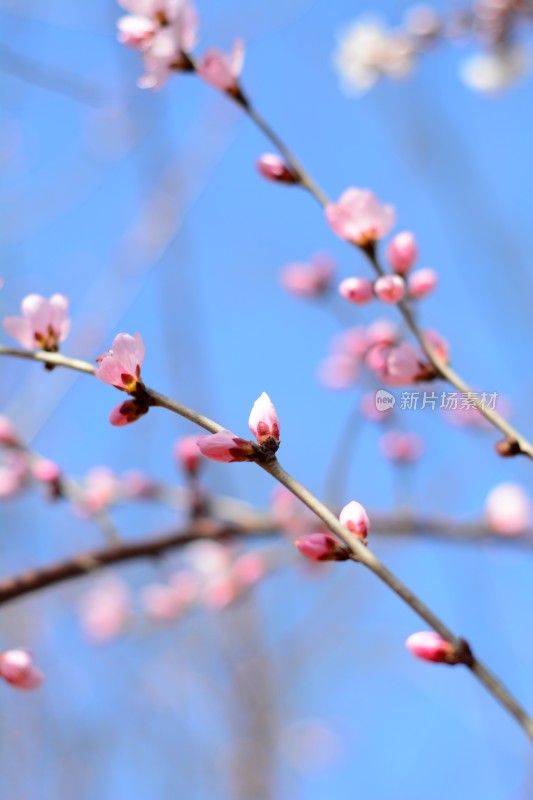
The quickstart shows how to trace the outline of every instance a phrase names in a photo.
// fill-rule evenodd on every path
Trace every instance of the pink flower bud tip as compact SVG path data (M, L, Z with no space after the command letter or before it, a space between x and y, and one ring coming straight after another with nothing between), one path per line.
M244 60L245 49L242 40L235 40L231 53L227 55L217 49L212 49L207 52L198 64L196 70L197 74L207 82L221 91L227 92L231 94L239 94L238 79L242 71Z
M197 436L186 436L178 439L175 444L174 449L174 455L176 462L188 475L192 476L196 475L201 461L202 455L197 443Z
M404 298L406 291L405 283L402 277L398 275L382 275L374 282L374 291L377 297L383 302L390 304L394 304L399 302Z
M274 443L279 444L280 430L278 415L272 402L267 394L263 392L253 405L249 419L249 428L260 444L267 443L268 440L274 440Z
M356 501L350 501L342 510L339 517L339 521L352 533L366 545L367 539L367 534L370 527L370 522L364 507Z
M5 331L25 348L37 348L51 352L56 352L59 348L59 343L65 339L70 329L70 320L68 316L69 299L61 294L52 295L48 300L37 294L31 294L24 298L21 305L22 317L6 317L3 323Z
M421 659L428 661L452 664L458 663L459 660L452 645L435 632L431 631L424 631L415 633L408 637L405 644L412 654Z
M371 301L374 297L373 283L367 279L356 277L351 277L342 281L339 286L339 294L345 299L355 304L365 304Z
M0 676L16 688L29 690L37 688L41 685L44 679L43 673L35 667L32 656L26 649L14 649L0 654Z
M326 218L330 226L336 235L361 247L367 246L384 237L391 229L395 221L395 212L393 207L389 205L381 205L373 193L367 190L355 188L350 188L344 192L336 203L332 203L326 206L325 211Z
M409 276L407 285L409 297L413 299L419 299L428 295L436 288L438 281L438 275L434 270L426 268L415 271Z
M226 429L215 434L200 436L196 441L201 453L209 459L225 463L250 460L254 454L254 447L251 441L245 440L239 437Z
M275 182L279 182L289 184L294 184L299 182L299 178L282 158L276 154L266 153L261 155L256 163L256 167L259 173L266 179Z
M113 425L119 427L135 422L148 411L148 407L146 404L135 399L132 399L124 402L115 407L111 412L109 418L109 422Z
M387 247L387 258L394 272L400 275L405 275L411 268L415 262L418 256L418 247L414 236L410 231L407 231L396 234Z
M298 538L294 543L302 555L311 560L316 561L341 560L340 556L346 558L346 554L341 545L334 536L328 533L315 533L311 534L306 534Z
M137 333L133 336L122 332L116 336L110 349L97 360L99 364L95 371L95 376L102 381L119 389L130 393L135 391L137 385L141 383L140 376L141 367L144 359L145 348L141 336ZM114 409L117 414L119 409Z

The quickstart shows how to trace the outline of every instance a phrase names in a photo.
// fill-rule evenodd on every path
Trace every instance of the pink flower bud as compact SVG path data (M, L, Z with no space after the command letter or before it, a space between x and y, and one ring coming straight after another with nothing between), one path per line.
M356 277L351 277L342 281L339 286L339 291L340 295L350 302L357 304L365 304L371 301L374 297L373 285L371 281L367 279Z
M251 460L254 455L254 447L251 441L242 439L226 429L215 434L200 436L197 440L197 444L203 455L212 460L228 463L230 462Z
M256 167L259 173L266 179L275 182L279 182L289 184L295 184L299 182L299 178L282 158L276 154L266 153L259 157L256 163Z
M332 534L326 533L315 533L311 534L306 534L298 538L294 543L297 548L306 558L316 561L339 560L339 556L346 558L346 552L338 541Z
M339 521L352 533L364 543L366 544L367 540L367 535L370 525L369 519L363 506L356 501L350 501L342 510L339 516Z
M387 258L394 272L400 275L405 275L411 268L415 262L418 256L418 247L414 236L409 230L395 235L388 245L387 250Z
M48 299L36 294L32 294L25 297L21 305L22 317L6 317L3 323L5 331L26 348L36 348L55 353L59 348L59 343L65 339L70 329L70 320L68 316L69 298L59 294L55 294Z
M217 49L212 49L207 52L198 64L196 70L197 74L208 83L221 91L227 92L231 94L235 94L239 93L238 79L242 71L244 60L245 49L242 40L236 40L233 46L231 54L227 55Z
M374 290L377 297L383 302L390 304L394 304L400 302L405 295L406 289L405 283L402 277L398 275L382 275L374 282Z
M248 424L250 429L260 444L271 438L279 444L280 431L278 415L272 402L267 394L263 392L253 405L250 415Z
M412 654L421 659L434 662L442 662L450 664L458 663L458 659L455 653L452 645L435 632L431 631L424 631L415 633L408 637L405 644Z
M186 472L190 476L195 476L198 471L202 456L198 446L196 436L186 436L178 439L174 446L174 457L178 466Z
M411 463L417 461L422 455L424 451L424 443L422 438L416 434L412 433L403 433L399 431L392 430L383 434L380 441L380 448L385 458L393 462L400 463Z
M511 483L502 483L492 489L485 502L485 514L487 522L490 528L497 533L505 535L519 535L525 533L531 524L533 513L533 506L526 492L520 485Z
M124 402L115 407L111 412L109 419L110 423L115 426L123 426L135 422L148 411L148 407L143 403L139 402L135 399Z
M95 376L102 381L124 391L134 392L140 382L140 372L144 357L145 349L141 336L137 333L133 336L122 333L116 336L113 342L112 348L96 360L99 364L95 371ZM118 412L116 408L113 413ZM112 424L119 424L117 421Z
M431 269L428 268L415 271L408 277L408 296L413 299L419 299L428 295L436 288L438 281L437 273Z
M282 268L280 275L280 283L285 291L301 299L314 299L322 297L329 290L334 276L335 268L333 260L327 254L315 254L308 263L291 263Z
M14 649L0 654L0 676L16 688L29 690L37 688L42 684L44 677L43 673L38 669L34 665L31 654L26 649Z
M59 466L53 461L45 459L39 459L32 464L32 473L35 479L40 481L53 483L59 480L61 473Z
M381 205L375 196L371 191L354 188L350 188L343 193L337 202L327 205L325 209L326 218L331 228L337 236L363 247L387 235L395 223L395 212L393 207L389 205Z

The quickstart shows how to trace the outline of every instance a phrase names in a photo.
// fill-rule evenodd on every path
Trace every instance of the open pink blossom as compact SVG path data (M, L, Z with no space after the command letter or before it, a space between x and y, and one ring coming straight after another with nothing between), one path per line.
M232 94L237 94L240 92L238 82L244 63L245 48L242 40L235 40L231 53L227 55L217 49L212 49L206 52L197 66L196 71L198 75L211 85L220 90Z
M160 89L174 72L193 69L192 64L187 54L194 48L197 38L198 17L195 7L189 0L158 0L154 2L148 2L146 16L157 24L153 34L141 47L141 53L146 73L138 81L139 88ZM142 7L140 3L127 1L129 6Z
M422 455L424 451L424 443L422 437L414 433L404 433L400 431L390 430L383 434L380 441L380 448L382 453L389 461L397 463L411 463L417 461Z
M260 444L272 439L279 444L280 431L279 420L275 407L267 394L263 392L253 405L249 418L249 428Z
M200 436L197 440L197 444L201 452L209 459L225 463L250 460L254 454L254 447L251 441L242 439L226 429L215 434L206 435Z
M343 298L355 304L365 304L374 299L374 290L372 281L364 278L356 277L350 277L343 280L338 287L339 293Z
M374 291L377 297L383 302L389 304L395 304L399 302L404 298L406 291L406 286L402 277L398 275L382 275L374 282Z
M490 528L495 532L506 535L520 535L527 531L531 524L533 517L533 507L530 499L525 491L520 485L508 482L500 484L492 489L485 502L485 517Z
M328 533L313 533L300 536L294 543L297 548L306 558L316 561L341 560L339 556L347 557L347 552L333 535Z
M110 349L97 360L99 364L95 371L95 376L105 383L127 392L133 392L141 382L140 377L141 367L144 359L145 349L141 336L137 333L132 336L122 332L116 336Z
M396 234L387 246L387 258L394 272L400 275L405 275L411 268L415 262L418 256L418 249L415 237L409 230Z
M118 39L120 43L133 48L139 49L148 44L151 40L157 28L157 24L154 20L144 16L138 15L128 15L120 18L117 23L118 33Z
M34 664L32 655L28 650L20 648L7 651L0 654L0 676L16 688L30 690L38 688L44 682L44 675Z
M266 153L260 156L256 163L256 167L259 173L267 180L289 184L299 183L299 179L283 158L276 154Z
M405 643L410 652L417 657L427 661L454 664L458 662L453 646L434 631L421 631L413 634L409 636Z
M367 514L363 506L356 501L352 501L344 506L339 516L339 521L352 533L366 545L367 539L367 534L370 527L370 522Z
M420 355L410 343L403 342L397 345L389 346L374 346L369 352L366 358L366 363L370 370L384 383L390 386L405 386L416 381L422 373L423 366Z
M196 476L202 459L202 455L197 443L197 436L185 436L178 439L174 446L173 452L175 460L179 467L185 471L189 476Z
M104 466L97 466L88 471L82 484L82 492L80 497L78 510L83 514L91 514L98 513L112 505L117 499L119 492L119 484L118 479L114 472L108 467Z
M395 223L395 211L391 205L381 205L375 196L371 191L355 188L350 188L343 193L337 202L327 205L325 209L326 218L335 234L362 247L366 246L387 235Z
M324 296L330 288L334 277L335 269L334 261L329 255L320 253L311 257L308 263L290 263L283 267L280 273L280 282L283 289L288 293L302 299L315 299Z
M430 294L436 288L438 281L438 275L434 270L427 268L415 271L409 276L407 285L408 287L408 296L413 299L420 299Z
M50 352L56 352L59 348L59 343L65 339L70 329L70 320L68 316L69 301L64 295L54 294L48 300L40 295L32 294L24 298L21 305L22 317L6 317L2 323L6 332L26 348L38 348Z

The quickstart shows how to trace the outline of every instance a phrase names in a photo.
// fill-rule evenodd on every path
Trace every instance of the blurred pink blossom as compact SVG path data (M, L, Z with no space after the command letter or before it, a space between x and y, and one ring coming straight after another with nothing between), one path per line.
M337 202L327 205L325 209L326 218L332 229L339 237L355 243L362 247L372 243L388 234L395 222L395 211L391 205L381 205L375 196L371 191L355 188L349 188L341 196Z
M82 628L89 640L97 644L105 644L113 640L124 631L131 615L130 593L127 584L116 576L110 576L101 580L90 589L83 597L81 601L79 611Z
M290 263L283 267L280 273L280 282L283 289L288 293L302 299L316 299L324 296L331 287L335 272L335 265L333 259L327 254L320 253L311 257L308 263Z
M491 490L485 502L485 517L490 528L498 533L506 535L520 535L527 531L532 522L533 510L531 501L524 489L519 484L509 483L501 483Z
M26 348L37 348L51 352L56 352L59 348L59 343L65 339L70 329L70 320L68 316L69 301L64 295L54 294L48 300L40 295L32 294L24 298L21 305L22 317L6 317L2 323L6 332Z
M202 454L197 443L197 436L185 436L179 438L175 443L173 450L174 458L178 466L182 469L190 476L196 476L202 459Z
M350 388L358 381L360 374L360 363L355 359L347 355L339 354L332 354L322 361L319 365L317 374L319 380L326 388L338 390Z
M424 451L424 441L418 434L412 433L405 433L394 430L384 432L380 440L380 448L385 458L393 462L404 463L411 463L417 461L422 455Z
M374 346L369 352L366 359L366 363L370 370L384 383L390 386L403 386L415 382L420 375L422 368L421 357L417 351L410 343L404 342L397 345L389 346Z
M17 447L20 443L17 431L9 418L4 415L0 415L0 444L9 447Z

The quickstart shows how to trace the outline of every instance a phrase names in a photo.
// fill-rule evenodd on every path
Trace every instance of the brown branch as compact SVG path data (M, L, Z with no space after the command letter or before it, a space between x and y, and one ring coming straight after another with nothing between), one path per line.
M261 536L272 532L272 528L256 525L250 526L231 524L219 524L206 520L199 520L181 532L172 531L153 537L135 542L122 543L116 546L89 551L44 567L30 569L18 575L0 580L0 605L38 591L99 570L107 566L145 558L157 558L169 550L178 548L202 539L219 541L244 536Z

